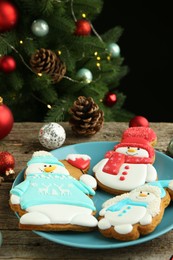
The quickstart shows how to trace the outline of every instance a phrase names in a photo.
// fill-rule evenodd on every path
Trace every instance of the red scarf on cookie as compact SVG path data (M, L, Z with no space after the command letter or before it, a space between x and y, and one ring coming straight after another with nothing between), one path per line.
M109 151L105 154L105 158L109 158L109 159L103 168L103 171L107 173L115 175L118 174L119 170L119 169L123 163L142 164L152 164L154 160L155 152L153 147L145 140L141 138L136 138L132 137L134 138L127 138L125 139L120 143L114 147L114 150L110 151ZM149 157L140 157L127 155L116 152L116 149L120 147L135 147L142 148L148 151Z

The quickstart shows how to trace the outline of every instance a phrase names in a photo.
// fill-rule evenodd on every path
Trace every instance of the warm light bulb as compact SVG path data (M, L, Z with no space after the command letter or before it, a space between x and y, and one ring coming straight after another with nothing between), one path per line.
M83 18L86 18L86 14L84 12L82 15Z
M101 59L98 55L97 60L101 60Z
M107 56L107 60L110 61L111 57L110 59L110 56Z
M98 54L98 52L94 52L94 55L97 56Z
M58 54L61 55L61 51L59 50L58 49Z
M47 108L51 109L52 108L50 104L49 105L48 103Z
M40 77L42 76L42 73L40 73L36 74Z
M96 65L99 69L100 67L100 63L96 63Z
M18 42L21 44L23 44L23 41L21 40Z

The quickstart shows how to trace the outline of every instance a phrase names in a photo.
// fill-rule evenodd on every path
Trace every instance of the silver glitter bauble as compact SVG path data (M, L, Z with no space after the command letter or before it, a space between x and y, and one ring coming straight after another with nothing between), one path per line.
M49 149L55 149L61 146L64 142L66 138L66 133L64 129L61 125L57 123L52 122L47 124L46 124L39 130L39 134L38 137L41 144L45 147Z
M40 37L46 36L47 35L49 31L49 27L46 21L45 21L41 19L37 19L39 20L34 20L32 24L31 29L34 35Z

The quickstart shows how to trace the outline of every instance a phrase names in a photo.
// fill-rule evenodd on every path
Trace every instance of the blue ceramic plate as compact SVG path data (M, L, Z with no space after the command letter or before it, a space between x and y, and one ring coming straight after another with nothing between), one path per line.
M173 222L172 218L173 214L173 205L170 205L166 208L164 216L159 226L151 234L142 237L134 241L126 242L119 241L114 239L109 239L104 237L97 231L87 233L69 232L52 232L32 231L42 237L54 242L69 246L81 248L96 249L103 249L118 248L130 246L140 244L147 241L151 240L164 234L171 230L173 227ZM88 154L91 158L91 165L90 169L89 174L92 174L92 169L95 164L104 157L105 151L112 150L114 146L117 142L87 142L63 147L52 151L51 153L59 159L65 159L69 153L79 153ZM173 159L164 154L160 152L156 151L156 157L154 165L157 171L159 179L173 179ZM112 197L112 196L98 189L93 199L97 209L97 213L101 208L101 206L104 201ZM23 179L23 170L16 178L12 186L14 186L20 183Z

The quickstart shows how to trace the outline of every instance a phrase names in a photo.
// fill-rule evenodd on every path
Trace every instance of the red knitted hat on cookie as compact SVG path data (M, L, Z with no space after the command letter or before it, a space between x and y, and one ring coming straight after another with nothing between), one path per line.
M135 138L139 137L137 138L142 138L146 140L153 146L155 145L157 141L157 137L156 134L153 129L152 129L148 127L130 127L124 131L122 135L122 140L131 137Z

